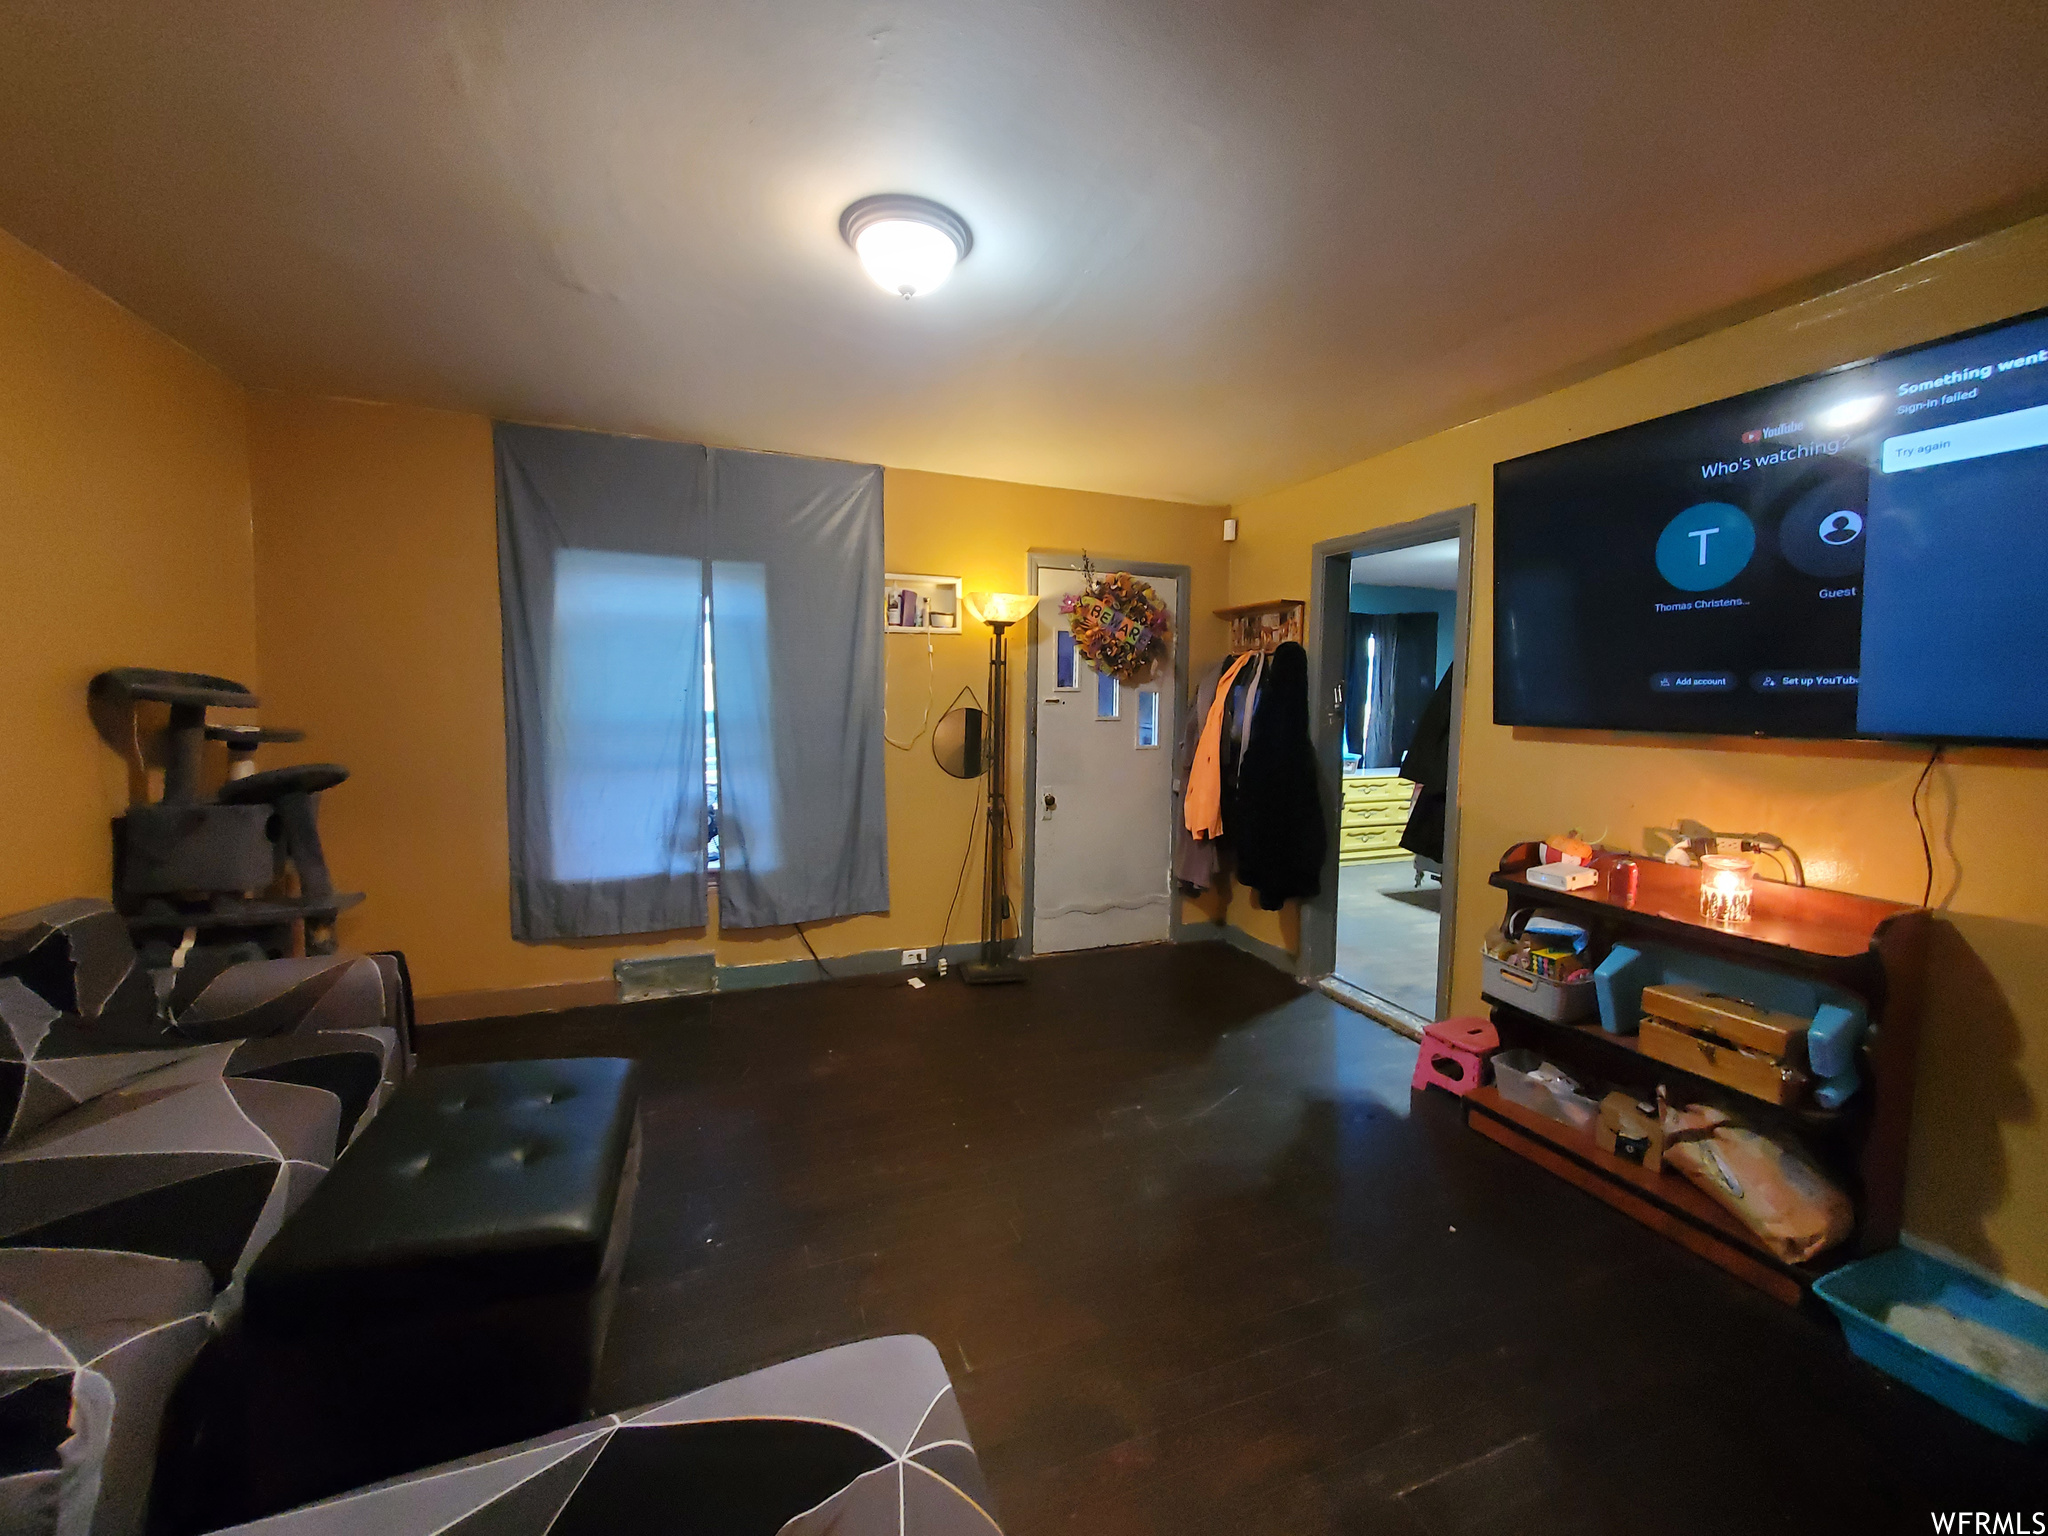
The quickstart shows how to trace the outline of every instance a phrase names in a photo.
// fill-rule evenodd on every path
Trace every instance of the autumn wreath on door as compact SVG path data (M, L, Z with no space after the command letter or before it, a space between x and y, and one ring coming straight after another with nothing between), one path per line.
M1084 556L1084 583L1082 592L1061 601L1061 612L1068 616L1077 654L1090 666L1129 685L1150 680L1163 666L1171 652L1172 614L1155 589L1139 577L1122 571L1098 576Z

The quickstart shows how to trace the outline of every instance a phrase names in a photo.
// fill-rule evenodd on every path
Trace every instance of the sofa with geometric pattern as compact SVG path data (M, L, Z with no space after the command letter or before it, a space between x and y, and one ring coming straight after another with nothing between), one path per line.
M935 1348L919 1336L891 1336L828 1349L632 1412L615 1415L234 1528L240 1536L330 1536L375 1532L387 1536L907 1536L1000 1536L954 1391Z
M162 1427L202 1351L236 1320L250 1266L410 1068L410 1000L399 956L337 957L233 965L212 974L151 974L138 963L119 918L103 903L78 901L0 921L0 1536L133 1536L180 1519L177 1497L150 1502L161 1453L178 1468L183 1442ZM937 1352L923 1339L895 1336L827 1350L637 1411L610 1416L260 1520L240 1529L289 1536L388 1531L396 1536L565 1536L704 1531L726 1536L973 1536L997 1530L961 1414Z
M202 978L154 975L140 964L121 919L105 903L78 899L0 920L0 1533L55 1531L70 1536L123 1536L143 1530L164 1407L203 1345L234 1317L248 1266L409 1068L410 1006L398 957L337 956L236 965Z

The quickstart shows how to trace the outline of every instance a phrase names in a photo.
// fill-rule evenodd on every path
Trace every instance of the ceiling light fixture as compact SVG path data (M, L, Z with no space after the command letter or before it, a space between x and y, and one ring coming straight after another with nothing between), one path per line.
M843 211L839 231L858 256L869 276L885 291L908 299L932 292L945 283L957 262L972 250L972 233L963 219L951 210L928 199L902 194L883 194L860 199Z

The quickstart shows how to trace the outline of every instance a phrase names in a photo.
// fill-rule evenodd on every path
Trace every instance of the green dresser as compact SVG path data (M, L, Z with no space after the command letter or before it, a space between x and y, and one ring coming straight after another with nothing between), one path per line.
M1409 816L1415 784L1395 775L1345 775L1339 837L1340 864L1347 865L1406 858L1409 854L1398 845Z

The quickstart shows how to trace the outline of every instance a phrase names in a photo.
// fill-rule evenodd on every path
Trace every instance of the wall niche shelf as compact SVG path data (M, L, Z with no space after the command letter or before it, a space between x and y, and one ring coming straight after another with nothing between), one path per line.
M963 622L962 579L957 577L900 573L885 573L885 629L887 633L960 634Z

